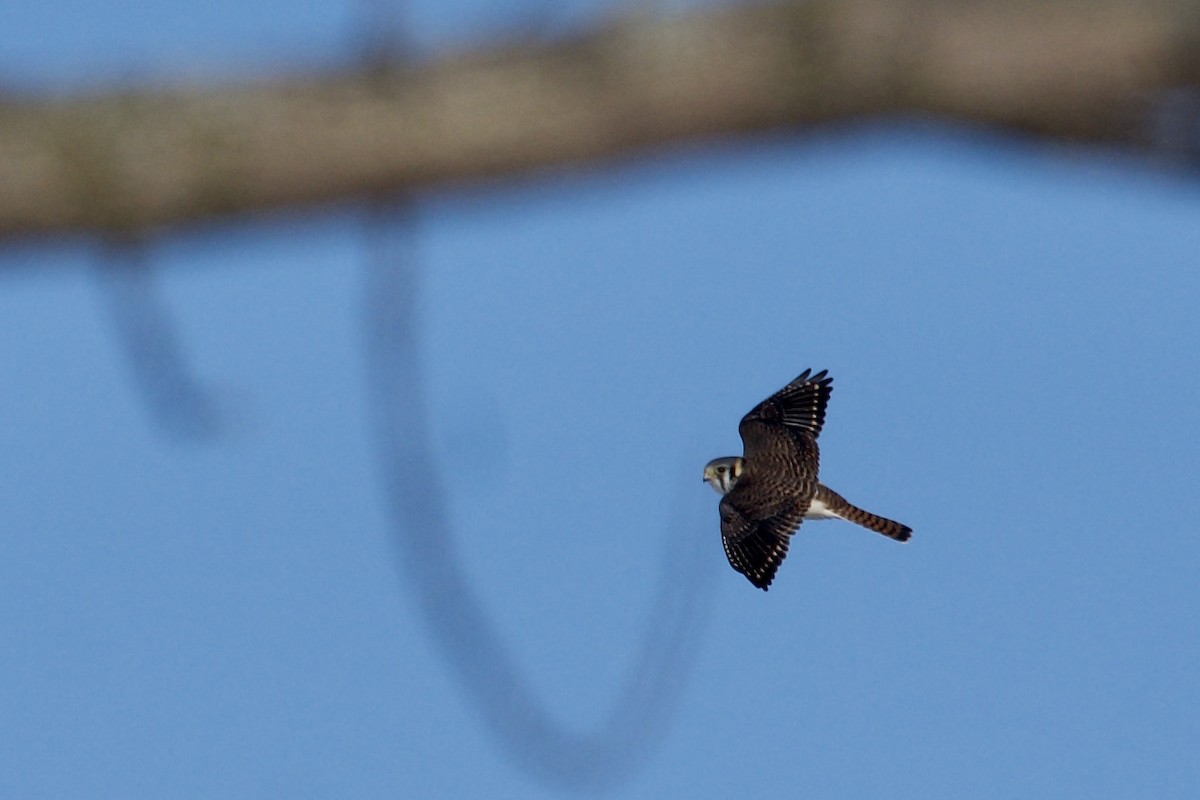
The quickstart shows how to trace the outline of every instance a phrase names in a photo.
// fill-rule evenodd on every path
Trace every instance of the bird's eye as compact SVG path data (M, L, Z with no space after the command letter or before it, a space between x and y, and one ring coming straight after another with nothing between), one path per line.
M722 466L718 466L715 470L717 474L724 474L726 471L726 467Z

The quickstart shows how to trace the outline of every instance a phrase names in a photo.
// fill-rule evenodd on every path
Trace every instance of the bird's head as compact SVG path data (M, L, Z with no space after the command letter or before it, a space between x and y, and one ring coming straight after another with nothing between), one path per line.
M704 481L710 484L719 494L724 495L731 491L742 473L745 460L741 457L721 457L711 461L705 466L703 476Z

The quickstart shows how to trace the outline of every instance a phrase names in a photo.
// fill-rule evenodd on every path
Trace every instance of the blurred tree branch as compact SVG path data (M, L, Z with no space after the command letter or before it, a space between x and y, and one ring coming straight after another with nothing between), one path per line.
M515 43L481 52L450 55L394 72L363 71L229 86L148 90L0 104L0 236L91 231L134 232L216 216L334 201L374 193L442 186L631 154L668 143L898 114L928 115L1063 142L1094 142L1137 154L1159 154L1155 111L1170 90L1200 85L1200 6L1180 0L1097 0L1090 2L927 0L812 0L740 7L666 18L632 17L571 41ZM1186 155L1195 160L1195 142L1189 140Z

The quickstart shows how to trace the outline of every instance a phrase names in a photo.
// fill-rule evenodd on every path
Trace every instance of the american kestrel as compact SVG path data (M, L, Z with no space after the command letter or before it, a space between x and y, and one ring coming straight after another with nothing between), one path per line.
M845 519L901 542L910 540L912 528L860 509L818 481L819 455L817 440L822 428L827 404L832 390L832 380L824 369L813 376L808 369L789 384L751 410L740 422L739 433L743 441L744 456L716 458L705 465L703 477L722 497L719 507L724 548L730 564L758 588L767 590L787 553L790 539L804 519Z

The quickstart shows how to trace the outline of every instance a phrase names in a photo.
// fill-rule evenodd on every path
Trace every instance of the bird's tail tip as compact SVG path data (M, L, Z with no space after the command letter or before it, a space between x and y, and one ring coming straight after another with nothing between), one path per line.
M913 529L899 522L876 515L850 505L845 516L849 520L878 533L899 542L908 542L912 537Z

